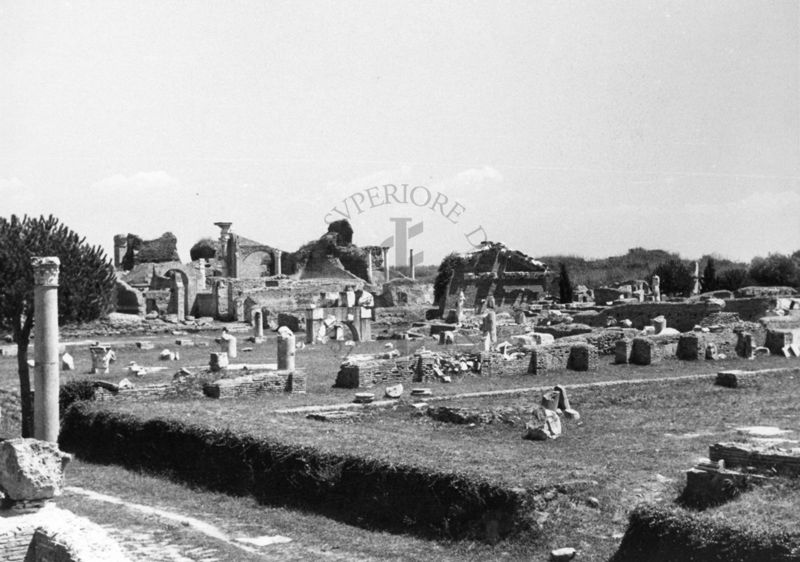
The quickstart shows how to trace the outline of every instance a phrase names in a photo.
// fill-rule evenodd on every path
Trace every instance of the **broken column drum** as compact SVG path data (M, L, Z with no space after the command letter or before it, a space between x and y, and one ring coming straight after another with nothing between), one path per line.
M264 338L263 321L263 315L262 311L258 310L253 313L253 334L255 338Z
M295 371L295 361L296 345L294 333L279 332L277 342L277 348L278 356L277 360L278 366L278 370L284 370Z
M58 291L60 260L56 257L32 257L34 277L35 338L34 399L34 438L45 441L57 442L59 431L59 365L58 342L59 337L58 326Z

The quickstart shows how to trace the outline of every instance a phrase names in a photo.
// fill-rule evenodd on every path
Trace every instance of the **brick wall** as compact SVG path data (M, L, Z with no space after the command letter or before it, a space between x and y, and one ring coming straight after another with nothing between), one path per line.
M223 379L204 385L203 391L206 396L213 398L253 397L267 393L304 393L306 389L306 379L305 374L302 370L290 371L281 370L258 373L230 379Z
M575 343L573 344L556 344L532 347L528 370L528 374L541 374L549 370L567 369L584 371L597 369L597 348L585 343Z
M95 400L100 401L106 401L123 400L139 402L174 397L177 395L177 387L169 383L158 384L139 386L122 389L115 393L107 389L100 387L96 389L95 396Z

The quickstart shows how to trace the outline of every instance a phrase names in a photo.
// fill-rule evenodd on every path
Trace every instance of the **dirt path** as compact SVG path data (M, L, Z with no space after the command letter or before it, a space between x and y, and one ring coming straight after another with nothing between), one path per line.
M623 379L583 383L567 384L562 385L567 389L580 389L639 384L657 383L671 381L712 379L716 377L717 373L702 373L696 374L653 378ZM447 400L499 396L543 392L553 389L552 385L543 386L463 393L430 397L420 397L419 402L430 402ZM309 413L341 410L360 409L371 407L391 406L396 404L397 400L379 400L367 404L347 403L279 409L274 412L280 414ZM756 370L746 372L753 375L797 371L798 367L782 367Z
M65 487L66 494L80 497L86 501L94 501L117 506L130 514L131 523L123 528L97 521L123 549L133 562L223 562L243 560L264 560L273 561L296 560L351 560L353 559L297 543L293 538L277 535L255 537L235 536L218 527L198 518L139 503L129 502L117 497L78 487Z

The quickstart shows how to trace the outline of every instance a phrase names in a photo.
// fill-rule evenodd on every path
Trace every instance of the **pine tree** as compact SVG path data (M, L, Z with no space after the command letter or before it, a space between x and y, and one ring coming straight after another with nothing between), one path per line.
M113 266L100 247L89 246L84 239L51 216L35 218L25 216L21 219L14 215L9 219L0 216L0 326L11 329L18 348L18 367L22 413L22 437L33 436L33 409L27 352L34 318L34 284L31 258L35 256L55 256L61 260L58 293L59 323L66 321L79 322L95 319L108 311L115 283L116 275Z
M560 265L559 290L560 302L565 304L573 302L573 289L569 278L569 274L566 265L562 262Z
M702 280L702 290L706 292L717 290L716 267L714 258L709 257L703 271Z

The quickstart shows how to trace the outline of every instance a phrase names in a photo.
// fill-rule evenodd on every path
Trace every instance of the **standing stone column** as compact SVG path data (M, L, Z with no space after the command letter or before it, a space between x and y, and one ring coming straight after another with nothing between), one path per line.
M116 268L122 267L122 262L127 251L127 236L124 234L118 234L113 237L114 243L114 264Z
M58 257L33 257L32 262L34 273L35 342L34 417L34 438L45 441L57 442L59 430L59 402L58 303L57 299L60 261Z
M231 222L215 222L214 224L220 228L219 247L219 253L217 257L220 260L224 261L227 256L227 251L228 239L230 235L230 231L232 224Z
M414 254L414 250L410 248L409 253L409 258L410 276L412 280L415 279L415 269Z
M296 348L295 335L288 329L284 330L282 329L278 331L277 347L278 355L277 360L278 366L278 370L282 370L295 371L295 360Z
M196 266L196 283L198 292L202 292L206 291L206 260L203 258L198 258Z
M225 338L226 344L227 356L230 358L237 358L237 337L229 335Z
M175 273L172 278L171 296L174 301L174 308L178 323L179 322L184 322L186 313L185 300L185 294L186 288L181 277L178 273Z
M263 340L264 336L263 325L263 314L261 310L258 310L253 313L253 335L258 341Z
M371 249L367 254L367 281L369 284L373 284L373 257Z
M389 264L388 257L389 247L382 247L383 257L384 272L385 282L389 282Z
M282 251L278 249L274 249L274 269L275 275L282 275L282 265L281 261Z

